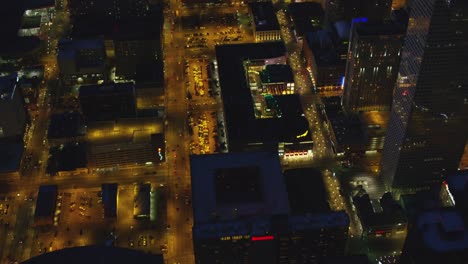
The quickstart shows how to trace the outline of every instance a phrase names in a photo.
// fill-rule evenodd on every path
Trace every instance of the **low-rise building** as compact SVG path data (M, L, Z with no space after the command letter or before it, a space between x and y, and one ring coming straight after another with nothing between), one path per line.
M255 42L276 41L281 40L280 28L275 12L272 2L254 2L249 4L249 8L250 14L253 20L254 32L254 36Z
M265 65L276 64L285 64L285 46L279 42L268 42L264 43L216 46L218 70L223 102L226 128L227 147L229 151L264 150L277 150L280 156L285 156L292 154L311 157L313 144L308 121L304 116L301 103L297 94L275 95L261 92L261 80L257 77Z
M235 153L191 156L191 167L194 216L193 237L196 263L224 263L234 260L238 263L309 263L328 255L340 256L344 254L349 224L349 218L345 212L331 212L328 207L320 172L310 169L300 169L288 171L282 176L278 155L273 152L249 152L245 153ZM319 190L314 192L309 189Z
M58 44L58 53L57 58L60 77L64 85L70 86L74 85L95 84L104 82L108 80L108 73L105 48L103 41L98 39L89 39L77 40L61 39Z
M325 14L320 3L312 2L298 2L289 4L288 9L290 15L293 23L294 35L301 46L303 38L307 33L319 31L323 29L325 24L324 14Z
M346 65L346 60L343 60L336 44L337 42L336 36L332 31L326 30L321 30L311 33L307 33L303 42L302 50L306 60L306 66L313 84L319 92L342 92Z
M36 205L34 213L34 222L35 226L50 225L54 224L54 220L57 203L58 188L57 185L41 185L37 196Z
M103 217L106 218L116 218L117 216L118 202L118 184L116 183L107 183L101 185L102 195L103 213Z
M79 142L69 142L61 145L50 148L49 152L49 156L46 170L46 174L51 175L76 175L88 172L88 162L86 144Z
M355 207L363 229L362 238L382 238L403 237L406 235L408 222L404 212L399 204L395 201L390 193L385 193L379 201L373 200L370 199L368 194L353 196L353 203Z

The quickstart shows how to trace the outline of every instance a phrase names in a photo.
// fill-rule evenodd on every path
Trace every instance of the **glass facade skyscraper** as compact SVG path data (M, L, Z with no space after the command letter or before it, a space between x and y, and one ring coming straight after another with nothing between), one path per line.
M406 36L402 51L399 74L394 92L390 121L384 147L381 172L387 186L406 188L421 187L429 183L440 181L449 173L457 169L468 135L468 2L460 0L412 0L409 6L410 17Z

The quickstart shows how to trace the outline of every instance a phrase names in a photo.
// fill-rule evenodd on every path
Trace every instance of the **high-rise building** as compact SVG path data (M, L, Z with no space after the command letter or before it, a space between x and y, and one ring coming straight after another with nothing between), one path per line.
M329 209L321 173L309 168L292 170L282 175L278 155L273 152L246 152L236 153L191 156L191 167L194 216L193 236L195 263L318 263L320 257L344 255L350 219L344 211L334 212Z
M345 77L343 103L344 108L349 112L383 110L389 110L391 105L393 89L395 85L400 61L400 52L404 35L404 28L393 23L380 23L365 22L361 23L355 23L352 32Z
M8 76L0 78L0 138L21 137L25 131L27 121L27 117L22 96L20 92L19 85L19 79L16 73Z
M468 58L468 2L464 1L429 0L413 0L410 4L410 15L408 28L403 47L398 79L394 94L390 119L384 147L381 172L388 187L391 186L404 188L421 187L432 182L439 182L448 174L456 170L460 161L468 135L468 66L466 62Z

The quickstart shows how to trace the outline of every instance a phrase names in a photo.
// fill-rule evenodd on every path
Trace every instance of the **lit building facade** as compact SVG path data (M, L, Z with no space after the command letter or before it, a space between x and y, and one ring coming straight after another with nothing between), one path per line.
M344 84L343 105L347 112L372 111L382 111L389 110L391 106L393 91L397 77L400 60L400 52L404 35L404 29L396 24L390 23L380 23L364 22L362 23L355 23L352 31Z
M467 140L468 132L468 67L466 63L468 56L466 52L468 36L468 5L467 1L421 0L415 0L410 3L410 16L408 28L403 48L398 80L395 88L389 125L383 152L382 169L382 174L388 187L400 187L404 189L422 187L429 183L440 182L449 174L457 169Z

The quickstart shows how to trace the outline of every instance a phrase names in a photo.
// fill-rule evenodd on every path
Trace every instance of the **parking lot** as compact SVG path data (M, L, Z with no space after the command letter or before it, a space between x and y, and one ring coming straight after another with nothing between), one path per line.
M191 102L195 104L199 103L204 104L208 104L212 103L216 101L216 96L219 96L219 90L214 88L215 83L211 75L210 65L206 59L202 59L198 60L187 60L184 62L185 84L187 90L187 94L188 98Z
M184 36L184 49L214 49L214 46L223 44L245 42L253 42L253 33L248 16L247 7L243 6L235 8L226 8L221 10L217 9L208 9L198 14L186 14L181 17L182 28L186 29Z
M97 188L77 190L68 190L59 194L57 202L57 207L54 225L46 227L40 226L34 228L34 243L31 250L31 256L32 256L68 247L81 246L100 244L112 245L122 247L135 248L149 252L156 253L164 252L167 247L165 212L164 205L159 210L158 219L153 222L148 219L136 219L133 217L134 195L133 185L120 185L119 190L118 199L117 218L104 218L103 210L101 189Z
M189 120L189 124L191 128L191 133L190 150L191 154L208 154L216 152L219 152L219 144L217 147L217 142L218 132L216 118L216 112L204 112L192 114Z

